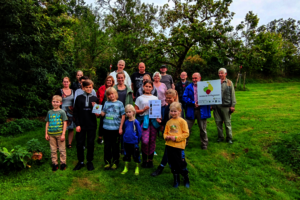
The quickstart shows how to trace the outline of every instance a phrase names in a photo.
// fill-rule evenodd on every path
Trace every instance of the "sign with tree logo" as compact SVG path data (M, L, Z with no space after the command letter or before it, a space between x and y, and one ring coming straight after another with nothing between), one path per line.
M202 81L198 82L197 85L197 91L198 101L198 105L213 105L222 104L221 84L221 80L219 78L218 80Z

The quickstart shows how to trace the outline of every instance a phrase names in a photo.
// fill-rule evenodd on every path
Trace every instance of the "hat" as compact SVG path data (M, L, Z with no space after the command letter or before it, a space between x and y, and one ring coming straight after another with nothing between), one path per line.
M161 68L167 68L167 66L165 65L161 65L160 69Z

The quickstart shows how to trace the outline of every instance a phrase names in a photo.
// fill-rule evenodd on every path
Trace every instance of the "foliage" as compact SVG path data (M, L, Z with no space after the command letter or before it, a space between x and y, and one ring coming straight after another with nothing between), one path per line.
M31 157L31 153L26 150L25 148L19 145L17 146L16 146L9 152L4 146L3 149L0 149L0 166L4 168L2 169L7 169L12 170L17 169L26 168L27 164Z
M34 130L40 127L44 127L44 123L37 120L31 120L24 118L21 119L16 119L18 120L7 122L9 123L0 124L0 135L5 136L14 136L18 134L24 133L25 131L29 131Z
M26 143L26 147L28 151L33 153L34 152L43 152L44 154L45 148L44 150L44 145L42 145L42 143L37 139L34 138L32 139Z
M295 172L300 175L300 133L294 133L292 134L283 135L279 140L275 141L273 145L269 149L275 158L277 160L281 162L286 166L290 166L293 170Z

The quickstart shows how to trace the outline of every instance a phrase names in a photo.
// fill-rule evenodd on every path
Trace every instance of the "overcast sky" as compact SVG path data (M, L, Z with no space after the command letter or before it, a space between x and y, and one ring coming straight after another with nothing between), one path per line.
M239 23L244 20L245 16L249 11L253 11L260 19L259 26L266 24L271 21L275 19L279 19L281 18L285 19L292 18L300 21L300 0L234 0L229 9L230 11L236 13L232 21L232 25L236 26ZM153 3L157 5L161 6L168 2L168 0L142 0L142 2ZM84 0L89 4L94 3L96 0ZM170 2L170 6L172 5Z

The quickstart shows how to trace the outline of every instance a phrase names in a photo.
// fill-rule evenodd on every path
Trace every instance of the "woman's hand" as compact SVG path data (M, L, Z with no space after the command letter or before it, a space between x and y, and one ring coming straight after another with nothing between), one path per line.
M79 126L76 127L76 132L81 132L81 127Z
M149 106L145 106L143 110L144 112L148 110L149 110L150 107Z

